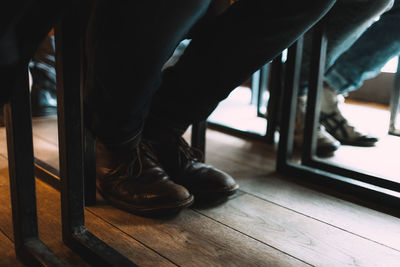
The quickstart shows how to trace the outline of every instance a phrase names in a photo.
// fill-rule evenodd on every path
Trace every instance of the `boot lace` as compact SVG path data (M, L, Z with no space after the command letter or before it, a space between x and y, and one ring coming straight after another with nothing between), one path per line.
M157 163L159 162L157 157L151 144L151 143L144 140L142 140L142 141L136 148L132 155L132 160L129 161L129 164L127 164L126 171L130 176L131 177L136 178L140 176L142 174L143 168L142 158L145 157L150 158L153 162Z
M180 152L179 155L183 155L183 156L186 160L193 161L203 161L204 159L204 155L199 149L191 147L182 137L179 137L178 140L178 151Z

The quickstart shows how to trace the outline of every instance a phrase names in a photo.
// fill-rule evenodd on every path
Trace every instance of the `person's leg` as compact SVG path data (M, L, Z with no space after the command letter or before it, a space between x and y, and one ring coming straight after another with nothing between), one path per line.
M374 21L375 18L392 6L394 0L382 0L378 1L374 0L339 0L328 14L326 18L326 35L328 43L326 58L326 70L333 64L339 56L347 50ZM312 30L305 35L302 67L302 71L300 81L300 88L303 94L308 86L310 67Z
M363 34L347 51L342 54L328 70L325 75L325 81L339 93L342 94L358 89L362 84L364 80L372 78L379 74L382 67L393 57L400 55L400 0L395 0L392 9L382 15L379 20L366 30Z
M392 6L393 0L384 0L380 1L370 0L338 0L336 4L329 13L326 18L326 33L328 44L326 58L326 69L334 63L337 58L347 49L351 46L351 45L374 20L373 19ZM320 156L330 156L333 152L339 148L340 143L336 140L338 136L333 134L337 131L331 127L318 127L317 151ZM300 102L304 100L303 97L307 92L309 79L312 35L312 30L305 37L303 61L300 79L299 106L301 106ZM305 108L303 109L298 109L296 120L295 140L302 140ZM377 139L355 130L355 128L349 125L348 129L352 131L354 139L362 140L370 144L376 142ZM324 91L323 100L332 96ZM322 109L327 106L322 104ZM345 141L341 138L339 141Z
M157 132L164 133L169 129L176 129L183 133L190 124L206 119L220 101L227 97L232 90L242 83L255 71L273 58L292 43L306 31L331 8L335 1L297 1L293 0L273 1L256 0L256 1L242 0L235 3L223 13L210 22L197 29L193 36L192 41L179 60L174 66L166 69L163 75L163 81L159 90L155 95L146 128L146 136Z
M161 78L161 69L179 43L185 36L193 25L205 12L209 4L210 0L174 0L136 1L109 0L98 1L93 11L89 26L87 47L88 59L88 76L86 84L86 123L97 138L97 180L99 192L113 205L131 212L146 215L177 212L193 203L193 196L187 189L173 182L170 177L163 169L153 151L152 145L141 138L141 132L153 94L158 89Z
M376 76L385 63L392 57L399 55L400 51L400 33L397 28L400 24L400 1L396 0L392 9L382 15L380 20L373 24L346 52L342 54L328 70L325 76L326 85L325 83L321 107L321 122L334 137L344 144L363 146L373 146L379 139L364 133L350 123L341 112L339 106L339 95L359 88L364 80Z
M93 132L104 144L111 146L136 147L140 138L133 138L140 135L152 97L159 87L161 78L161 70L164 64L172 54L175 48L188 32L193 25L205 12L211 0L176 0L138 1L109 1L97 1L89 26L87 46L88 62L88 77L86 87L86 108L88 112L88 125Z

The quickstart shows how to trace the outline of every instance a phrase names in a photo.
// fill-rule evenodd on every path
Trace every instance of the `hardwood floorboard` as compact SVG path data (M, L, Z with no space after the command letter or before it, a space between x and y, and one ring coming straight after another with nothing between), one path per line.
M88 229L90 231L105 242L119 251L141 266L173 266L173 264L150 249L144 246L129 236L118 229L107 223L102 219L89 212L85 212L85 222ZM39 211L39 228L49 233L59 232L61 227L60 200L60 194L54 189L41 181L37 180L37 195ZM51 225L47 224L47 220L51 220L56 221ZM55 243L53 247L49 242L49 247L56 249L57 245ZM50 209L54 213L49 213ZM50 225L53 229L49 229Z
M238 180L243 191L248 192L254 195L305 215L347 231L400 251L400 219L378 211L323 193L319 192L314 189L297 184L275 173L258 176L250 176Z
M40 238L63 260L71 266L90 266L62 243L61 230L60 195L56 190L40 181L36 179L37 185L37 194L38 216ZM115 248L141 266L175 266L171 262L161 256L138 242L93 214L89 212L85 212L85 219L88 229L104 241ZM2 168L0 174L0 200L2 204L0 207L0 228L9 238L13 240L13 234L11 218L11 208L8 177L8 169ZM6 160L0 159L0 165L4 166ZM8 249L12 248L11 245Z
M45 162L56 169L59 169L59 163L58 146L48 142L44 139L35 137L34 140L34 153L35 157Z
M13 248L14 246L13 242L6 236L0 232L0 266L20 267L24 266L23 264L19 262L16 258L15 252Z
M200 212L221 223L272 246L314 266L396 266L400 261L400 252L380 245L360 237L354 235L313 219L247 194L241 196L233 199L224 205L211 209L201 210Z
M182 212L176 217L169 219L150 219L137 216L115 209L107 205L98 205L98 206L87 208L91 211L141 242L157 251L175 263L180 266L298 266L306 265L304 263L269 246L259 242L189 209Z
M233 175L240 185L241 190L282 206L293 210L344 230L385 245L391 247L400 251L400 219L369 208L358 205L353 203L325 193L328 189L308 185L301 182L300 178L297 184L293 179L289 179L277 173L273 170L261 160L251 161L246 161L247 155L251 153L245 149L241 149L239 154L234 153L231 146L244 141L233 142L229 146L231 150L229 154L229 160L223 157L224 151L223 146L216 149L210 145L207 152L207 157L208 161L217 167ZM271 150L271 146L267 144L258 144L260 149ZM220 133L213 133L213 135L223 135ZM264 156L260 153L260 157Z
M310 264L320 266L397 266L400 261L400 219L348 201L348 197L339 197L328 190L304 183L293 178L285 177L275 172L275 146L256 141L249 141L208 130L207 135L207 162L233 175L240 185L240 192L228 202L217 207L194 210L189 209L172 218L156 219L143 218L115 209L100 200L97 206L86 208L86 224L89 230L142 266L298 266ZM61 242L60 208L59 193L41 181L37 181L39 223L41 238L64 260L74 266L85 266L84 262ZM35 155L53 166L58 167L57 136L56 119L40 120L34 122ZM0 128L0 201L7 204L0 205L0 243L3 235L8 243L12 242L12 228L7 166L4 128Z
M276 155L275 146L261 141L251 141L239 138L211 130L207 130L206 153L206 162L213 164L218 164L219 159L228 160L232 161L230 165L235 164L237 168L241 164L245 164L246 168L252 167L268 171L274 171L276 163L275 159ZM210 155L210 153L215 153L215 155Z
M48 141L50 143L54 145L58 146L58 137L57 132L58 134L57 118L55 117L46 117L44 118L33 118L33 135L41 138Z

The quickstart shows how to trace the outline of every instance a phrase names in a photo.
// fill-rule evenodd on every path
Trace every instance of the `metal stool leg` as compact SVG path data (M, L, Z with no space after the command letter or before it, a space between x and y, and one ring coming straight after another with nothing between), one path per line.
M63 262L39 239L38 232L36 198L33 153L32 128L30 104L30 97L27 70L20 75L16 89L18 93L13 96L9 104L5 105L5 111L7 138L8 153L10 180L14 235L15 248L17 256L23 263L29 266L65 266Z
M297 42L288 49L288 57L286 62L285 77L285 85L282 97L282 116L280 126L280 135L277 156L277 170L283 173L288 173L290 157L292 156L293 146L294 126L297 101L299 79L300 75L300 70L302 54L303 41L301 37Z
M85 127L84 132L84 178L85 176L84 183L85 205L88 206L96 204L96 146L96 142L94 138L89 131Z
M205 159L205 151L206 133L207 122L203 121L192 125L191 145L193 147L198 149L203 153L204 157L203 158L203 162Z
M79 55L81 51L81 45L75 40L79 39L80 32L75 29L79 29L80 18L78 12L69 14L62 24L58 25L56 32L57 70L58 110L59 145L60 159L61 194L62 214L62 228L63 240L68 246L91 264L95 266L136 266L135 264L92 234L85 228L84 219L84 177L83 154L84 149L83 138L82 115L82 105L80 77L80 63L68 55Z

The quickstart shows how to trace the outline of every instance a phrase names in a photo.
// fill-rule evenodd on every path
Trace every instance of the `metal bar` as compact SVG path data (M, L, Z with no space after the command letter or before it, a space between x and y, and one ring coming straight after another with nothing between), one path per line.
M281 100L282 102L282 54L272 61L270 69L270 77L268 87L269 87L270 95L268 102L267 109L267 125L266 138L267 142L273 144L275 141L275 133L278 127L280 119L280 108L282 105Z
M36 238L32 238L24 242L23 246L19 252L18 257L25 265L30 266L68 266L59 259L57 255L48 248L40 239Z
M84 224L84 178L83 153L84 149L82 117L81 75L80 74L81 63L79 57L81 50L80 38L81 36L80 30L82 15L77 12L70 12L66 17L56 28L56 53L57 75L58 105L58 123L61 185L62 227L62 234L64 242L72 249L91 264L97 266L136 266L134 263L87 231Z
M302 55L303 39L301 38L288 49L285 74L285 81L282 99L281 115L282 114L280 126L280 135L277 156L277 170L283 172L292 154L293 146L294 127L296 111L297 100L301 61Z
M400 211L399 207L400 199L400 192L396 192L392 190L384 189L380 187L372 185L350 178L328 172L311 167L305 166L290 162L286 162L286 166L280 172L296 179L300 177L302 181L323 186L337 192L345 193L353 198L356 197L361 204L365 206L371 206L375 209L378 208L379 210L395 216L400 216Z
M60 186L61 182L59 176L59 170L56 169L45 162L44 162L39 159L35 158L34 160L35 164L35 176L44 182L48 184L58 191L60 191Z
M251 98L250 105L255 105L257 110L257 117L266 118L266 114L260 113L260 107L265 104L262 100L263 93L267 90L267 86L269 78L269 68L270 70L269 63L263 66L256 72L252 75L251 92ZM268 141L267 135L268 133L268 129L271 129L271 132L275 133L277 125L271 124L268 122L265 136L254 132L240 130L226 125L214 122L208 122L208 127L219 131L234 135L239 137L250 138L258 140L265 141L271 143L275 142L272 137L272 141ZM271 105L274 110L278 105L274 103ZM268 109L270 106L271 98L268 103Z
M390 108L390 117L389 134L393 135L397 135L400 136L400 129L395 127L397 126L398 127L400 125L396 125L397 118L400 111L400 57L398 57L398 61L397 70L394 81L394 84L391 97Z
M84 131L84 187L85 205L87 206L96 205L96 142L90 132L85 128Z
M400 183L393 181L389 180L389 178L379 177L374 175L359 171L348 169L342 166L330 163L325 162L313 156L307 163L304 163L304 165L335 174L345 177L354 177L354 179L373 185L395 191L400 192Z
M30 98L28 79L28 75L25 68L21 72L16 87L10 103L5 105L4 114L6 125L7 143L9 167L11 198L15 249L17 257L25 264L29 266L44 266L48 265L61 266L65 264L38 238L38 232L36 198L35 182L34 171L32 129Z
M215 130L241 138L251 139L263 141L265 142L265 136L257 133L246 131L241 130L234 128L221 124L213 122L207 122L207 128Z
M309 87L308 89L307 102L304 131L303 135L304 137L302 153L302 162L307 163L315 155L317 147L317 140L316 133L319 126L320 108L320 100L322 92L322 85L325 66L325 62L327 46L327 39L325 35L324 25L324 21L322 21L316 25L313 30L312 51L310 69Z
M380 205L379 209L396 216L400 216L400 211L398 208L400 201L399 183L385 180L382 178L332 165L317 160L313 155L311 147L315 141L313 135L318 120L315 116L319 112L316 108L316 104L318 100L318 92L315 88L321 83L320 76L322 72L321 68L324 64L322 55L325 45L324 40L320 40L320 46L317 47L317 52L314 56L314 69L318 68L318 73L313 78L314 94L308 104L314 106L307 110L308 120L308 127L305 139L306 144L303 146L308 146L308 150L305 157L307 159L302 161L302 165L291 162L292 149L291 144L293 136L293 128L297 96L297 89L299 66L294 63L297 53L301 52L301 48L294 52L295 47L289 49L288 59L286 69L285 89L283 96L283 106L285 110L282 114L280 130L280 138L277 159L277 170L282 173L288 175L297 179L301 176L301 180L321 185L352 196L356 195L366 205L373 203L375 209L377 204ZM315 66L318 61L320 65Z
M202 121L192 125L191 142L191 146L199 150L203 153L203 161L205 161L205 152L206 138L206 134L207 122L206 121Z

